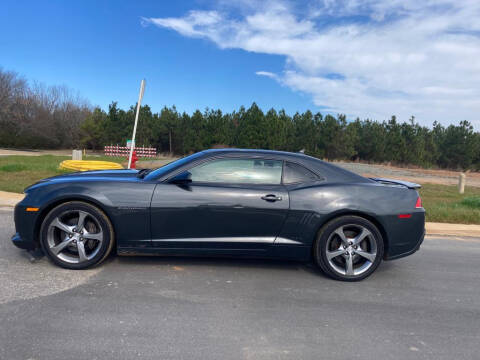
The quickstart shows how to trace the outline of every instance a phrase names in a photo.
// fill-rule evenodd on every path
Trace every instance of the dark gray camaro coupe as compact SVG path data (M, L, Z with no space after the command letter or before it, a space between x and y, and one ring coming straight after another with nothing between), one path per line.
M115 247L118 254L143 254L205 256L231 256L292 259L306 261L312 259L328 275L334 279L350 281L360 280L370 275L383 259L388 260L410 255L419 249L424 236L425 213L417 189L419 185L401 181L382 179L368 179L304 154L261 150L224 149L203 151L178 160L155 170L121 170L72 173L43 180L27 188L25 198L15 207L15 221L17 232L11 239L20 248L32 250L40 247L55 264L71 269L82 269L101 263Z

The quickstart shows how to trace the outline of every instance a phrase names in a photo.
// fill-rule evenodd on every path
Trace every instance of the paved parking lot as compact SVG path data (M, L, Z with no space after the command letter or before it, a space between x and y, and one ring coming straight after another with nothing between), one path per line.
M361 283L341 283L327 279L311 265L296 262L138 257L112 257L102 267L87 271L69 271L56 268L44 259L31 264L19 249L10 244L9 239L14 230L11 211L1 210L0 218L0 359L220 359L476 359L480 357L480 238L427 238L420 252L408 258L382 264L373 276Z

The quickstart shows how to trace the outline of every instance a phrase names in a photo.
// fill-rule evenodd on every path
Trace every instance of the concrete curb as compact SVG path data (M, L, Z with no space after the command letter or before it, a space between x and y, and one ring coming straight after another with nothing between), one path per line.
M426 222L426 234L431 235L442 236L440 235L453 236L480 237L480 225L453 224L445 223ZM10 193L11 192L0 191L0 209L4 210L5 209L13 207L24 198L24 194Z
M0 207L10 206L12 207L14 206L24 198L24 194L12 193L10 192L0 191Z
M446 223L426 222L426 235L441 235L469 237L480 237L480 225L466 224L454 224Z

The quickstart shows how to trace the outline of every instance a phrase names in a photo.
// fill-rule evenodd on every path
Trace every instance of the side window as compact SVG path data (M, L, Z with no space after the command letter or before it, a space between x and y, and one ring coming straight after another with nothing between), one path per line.
M280 184L282 173L282 161L257 159L219 159L200 165L189 170L193 182L225 183L246 184Z
M318 180L318 176L309 170L302 166L291 162L286 162L285 164L283 181L285 185L286 184L302 183L311 181Z

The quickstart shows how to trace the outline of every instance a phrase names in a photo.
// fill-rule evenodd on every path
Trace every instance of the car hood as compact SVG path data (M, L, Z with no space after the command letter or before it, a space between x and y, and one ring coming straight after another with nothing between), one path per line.
M139 170L133 169L124 169L120 170L100 170L90 171L78 172L68 173L48 178L43 180L53 180L65 178L70 178L74 177L78 178L97 177L131 177L136 176Z
M97 180L100 181L105 180L114 181L131 180L138 179L136 175L137 175L139 170L131 169L127 169L123 170L102 170L68 173L48 178L43 179L26 188L24 191L25 193L37 187L44 185L55 183L73 182L86 181L93 181Z

